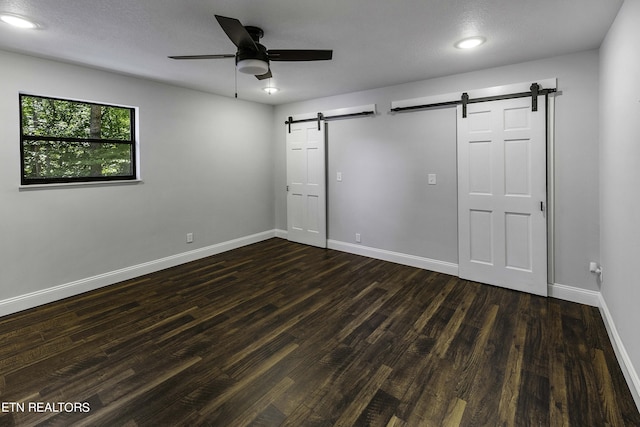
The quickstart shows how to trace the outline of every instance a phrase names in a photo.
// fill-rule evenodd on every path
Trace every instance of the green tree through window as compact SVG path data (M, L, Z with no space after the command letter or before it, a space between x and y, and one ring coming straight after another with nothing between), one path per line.
M31 184L120 180L136 178L135 149L134 108L123 107L29 95L20 95L21 131L21 162L22 184Z

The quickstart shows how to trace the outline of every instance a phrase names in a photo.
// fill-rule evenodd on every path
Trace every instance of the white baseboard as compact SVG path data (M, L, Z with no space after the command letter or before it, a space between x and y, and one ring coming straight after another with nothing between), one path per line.
M327 248L372 258L424 269L441 273L458 276L458 266L457 264L396 252L366 246L329 239L327 241ZM287 239L288 234L287 230L275 229L276 237Z
M599 307L601 298L600 293L601 292L588 290L571 286L556 283L548 285L548 296L563 300L587 305L595 307Z
M287 239L288 233L288 231L286 230L279 229L275 229L275 237L281 238L283 239Z
M458 265L453 263L442 261L401 253L370 247L333 240L328 240L327 243L328 248L391 262L456 276L458 275Z
M151 273L203 258L262 241L276 236L276 230L267 231L243 237L182 253L129 267L41 290L21 295L0 301L0 316L11 314L62 299Z

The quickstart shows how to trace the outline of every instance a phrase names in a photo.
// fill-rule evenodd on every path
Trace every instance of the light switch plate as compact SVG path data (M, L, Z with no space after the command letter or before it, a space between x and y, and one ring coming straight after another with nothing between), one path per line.
M436 174L428 174L428 184L431 185L436 185L437 181L437 177Z

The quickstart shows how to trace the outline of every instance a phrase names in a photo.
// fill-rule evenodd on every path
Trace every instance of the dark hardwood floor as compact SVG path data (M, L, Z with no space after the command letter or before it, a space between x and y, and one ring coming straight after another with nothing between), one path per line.
M640 416L618 365L598 310L590 307L469 282L454 277L330 250L323 250L274 239L156 273L0 319L0 425L213 426L366 426L640 426Z

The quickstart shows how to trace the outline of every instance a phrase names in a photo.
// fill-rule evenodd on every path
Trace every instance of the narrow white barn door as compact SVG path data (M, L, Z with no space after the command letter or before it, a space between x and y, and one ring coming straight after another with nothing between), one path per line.
M471 104L467 105L467 118L462 118L462 107L458 105L458 213L459 235L459 277L466 279L545 296L547 293L546 169L546 115L544 98L539 98L538 111L532 111L530 97Z
M320 247L326 247L326 183L325 128L324 122L313 121L311 122L292 123L286 137L287 165L287 218L288 240Z

